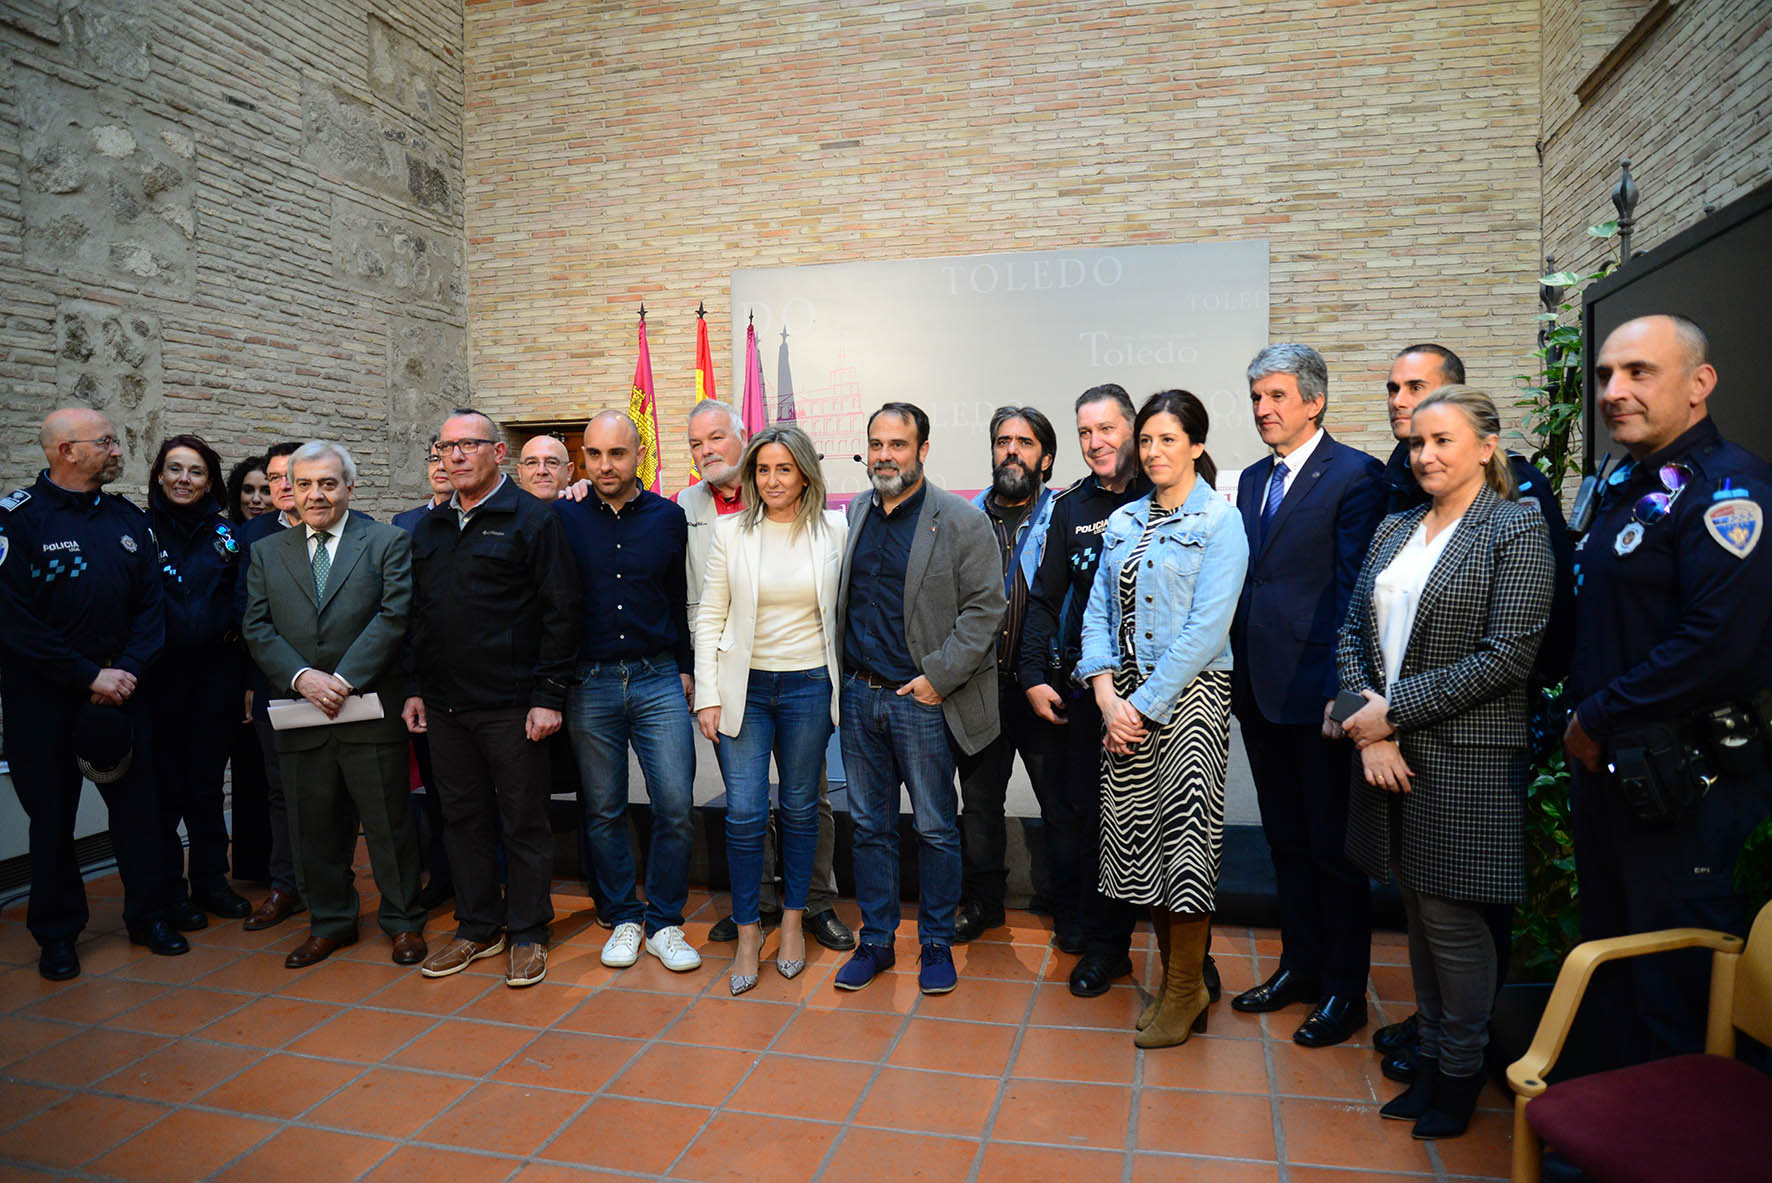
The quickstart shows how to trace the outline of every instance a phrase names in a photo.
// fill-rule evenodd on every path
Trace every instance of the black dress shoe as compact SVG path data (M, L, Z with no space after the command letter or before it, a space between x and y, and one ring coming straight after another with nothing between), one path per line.
M166 956L186 954L191 948L188 942L166 919L157 919L129 930L128 937L131 943L148 947L155 954Z
M1083 953L1086 948L1086 942L1081 933L1069 928L1056 928L1051 943L1062 952L1075 955Z
M433 875L427 881L418 895L418 906L428 912L438 907L453 897L453 885L451 880Z
M1107 993L1115 979L1132 974L1132 965L1129 957L1123 954L1115 956L1097 953L1086 953L1069 975L1069 990L1076 997L1095 997Z
M58 939L46 942L41 949L39 964L40 975L48 981L64 981L78 976L81 971L74 939Z
M1294 1034L1294 1042L1307 1047L1328 1047L1343 1042L1366 1025L1368 1016L1364 999L1348 995L1328 995L1323 998Z
M993 910L977 900L963 900L958 906L955 917L954 943L966 943L976 939L988 929L1001 926L1005 919L1003 909L999 906Z
M727 914L710 929L707 940L714 942L732 942L738 939L738 926L733 915ZM762 932L766 933L780 926L782 912L778 910L759 909L759 919Z
M1411 1084L1419 1077L1419 1063L1414 1048L1410 1047L1385 1057L1381 1063L1381 1073L1386 1078L1400 1083Z
M193 887L190 903L206 912L225 919L239 919L250 915L253 910L251 902L235 891L223 879Z
M803 920L803 930L811 935L821 946L834 951L848 951L856 946L856 936L837 914L834 909L826 908L817 913L805 916Z
M1414 1012L1404 1020L1382 1026L1374 1032L1371 1042L1374 1049L1382 1055L1389 1056L1408 1047L1412 1047L1417 1044L1419 1037L1419 1012Z
M179 901L168 909L168 918L173 927L182 932L191 932L205 929L208 923L207 912L193 900L185 899Z
M1292 1003L1302 1001L1315 1002L1321 995L1321 983L1315 979L1308 979L1290 970L1281 968L1260 985L1243 992L1233 999L1231 1005L1234 1010L1245 1013L1262 1013L1274 1011Z
M1220 1000L1222 992L1221 978L1215 962L1209 952L1204 958L1202 969L1202 978L1207 988L1210 1002L1215 1003Z

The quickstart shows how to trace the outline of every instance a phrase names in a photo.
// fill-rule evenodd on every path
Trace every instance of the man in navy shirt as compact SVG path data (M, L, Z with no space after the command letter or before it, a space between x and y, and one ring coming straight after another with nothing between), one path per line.
M600 903L616 927L600 956L603 964L618 968L633 965L643 946L673 972L692 971L702 963L682 931L692 830L694 746L690 707L693 667L686 616L686 518L679 506L639 486L637 474L644 446L631 420L622 412L605 410L586 424L582 456L594 496L554 503L568 543L577 559L585 614L597 627L587 629L580 647L577 682L568 698L567 725L586 798L585 822ZM628 748L630 741L640 761L653 814L644 906L636 898L636 876L628 841Z
M108 417L86 408L64 408L47 416L40 435L48 465L33 485L0 499L0 680L13 785L28 817L31 884L27 926L41 946L40 973L48 980L66 980L81 972L74 943L90 917L73 836L84 771L94 778L109 810L110 830L124 887L124 917L130 940L167 956L187 952L189 945L167 919L170 879L160 845L148 715L136 691L138 678L163 647L164 623L158 552L145 515L125 499L100 492L122 472L122 446ZM103 759L82 745L88 734L113 732Z

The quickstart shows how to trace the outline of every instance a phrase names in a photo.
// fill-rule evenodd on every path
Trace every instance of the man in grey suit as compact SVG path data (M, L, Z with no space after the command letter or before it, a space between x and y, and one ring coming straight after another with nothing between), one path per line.
M1006 609L1000 555L992 527L981 510L924 480L930 420L917 406L893 401L877 410L868 422L868 462L874 491L853 501L837 605L845 671L840 696L840 739L855 827L854 854L856 889L863 921L858 950L834 977L838 989L859 990L894 963L893 939L900 917L897 838L900 784L909 791L919 843L921 990L945 994L957 984L951 951L961 879L955 749L975 755L1000 733L995 643Z
M251 551L243 632L249 651L276 693L291 691L334 719L352 695L378 695L384 717L277 731L276 740L289 809L292 846L303 897L311 910L310 938L285 958L287 967L302 969L357 941L358 900L352 873L357 818L361 819L380 899L379 922L392 939L395 964L417 964L426 954L419 894L419 849L409 803L406 730L395 705L404 696L400 654L412 601L411 544L406 531L347 513L357 471L348 450L337 444L314 440L293 453L289 467L302 524L264 540Z

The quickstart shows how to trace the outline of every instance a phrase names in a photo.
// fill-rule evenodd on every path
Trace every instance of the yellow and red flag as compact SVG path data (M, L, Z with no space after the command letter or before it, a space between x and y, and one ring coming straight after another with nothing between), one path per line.
M717 398L713 365L705 316L705 306L697 305L697 337L695 355L695 401ZM692 457L690 468L692 478L700 481L701 475Z
M645 328L645 314L642 306L638 329L638 354L628 413L640 437L642 452L638 475L641 486L655 493L659 492L662 467L658 452L658 433L653 379Z

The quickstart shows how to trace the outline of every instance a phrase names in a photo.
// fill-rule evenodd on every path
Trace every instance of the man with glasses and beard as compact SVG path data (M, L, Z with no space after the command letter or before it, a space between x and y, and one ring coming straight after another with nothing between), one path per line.
M1058 789L1063 732L1033 713L1023 692L1015 668L1031 582L1043 552L1055 495L1045 485L1055 462L1056 434L1048 418L1034 407L1002 406L991 417L992 488L980 492L972 501L990 520L1001 557L1007 611L996 642L1001 733L978 753L958 757L961 796L962 894L955 921L955 941L962 944L1003 923L1007 872L1005 796L1016 753L1020 754L1041 809L1048 856L1044 896L1058 930L1074 928L1075 869L1053 858L1053 832L1061 822L1049 803Z
M47 981L67 980L81 973L75 942L90 917L74 835L84 773L95 781L105 801L124 893L123 915L130 941L167 956L186 953L190 946L168 920L171 876L161 849L148 712L136 692L139 677L164 647L164 618L157 548L145 513L125 499L100 492L121 474L124 453L110 419L87 408L63 408L46 417L39 436L48 465L33 485L0 498L0 683L13 785L29 821L30 894L26 925L41 947L39 971Z
M909 791L918 842L920 989L926 993L947 993L957 985L951 951L961 878L954 754L974 755L999 735L996 645L1005 610L1002 564L990 521L967 502L927 482L923 465L929 449L929 416L915 405L892 401L875 412L867 423L868 459L873 490L853 500L837 605L844 669L840 696L840 737L855 828L854 853L856 889L863 921L859 947L833 978L837 989L860 990L895 963L894 938L900 919L898 838L900 786Z

